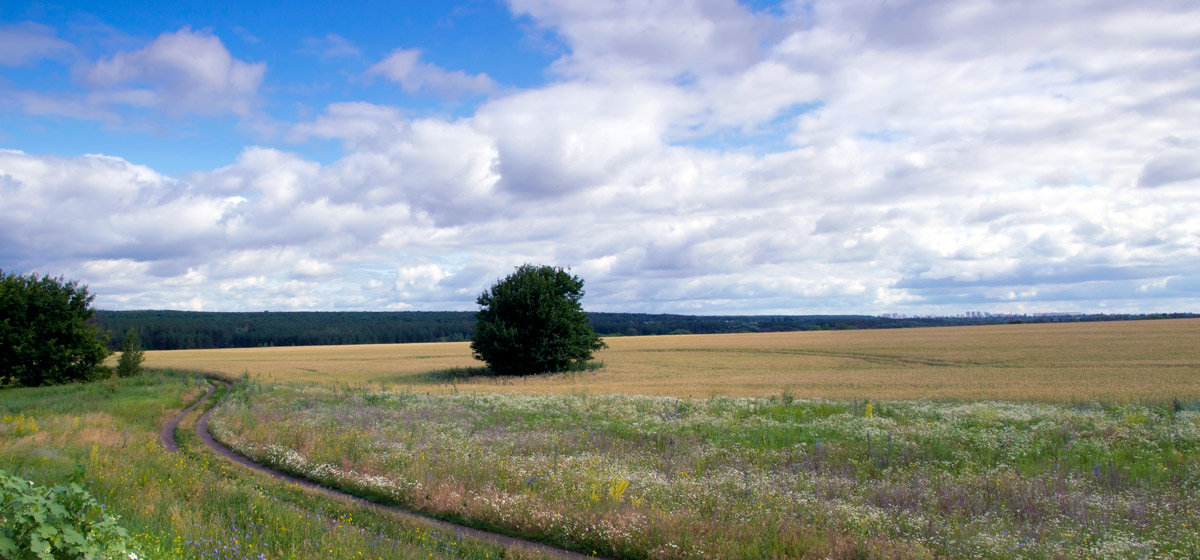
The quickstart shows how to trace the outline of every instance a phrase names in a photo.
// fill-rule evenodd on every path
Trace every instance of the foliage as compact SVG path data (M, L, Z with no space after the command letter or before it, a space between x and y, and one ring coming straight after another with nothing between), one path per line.
M16 560L66 560L122 557L127 551L128 534L113 517L104 514L100 505L78 482L83 477L76 477L76 481L50 488L40 487L0 470L0 557Z
M562 371L580 367L590 360L594 351L604 347L604 343L595 333L581 307L580 300L584 294L582 279L560 268L526 264L479 296L477 303L483 308L476 314L477 320L471 347L476 357L485 362L496 373L502 375L520 375Z
M142 370L142 363L144 359L144 355L137 330L131 327L126 333L123 341L121 354L116 367L116 374L120 377L131 377L139 374Z
M95 378L101 370L100 365L109 353L97 328L88 322L95 312L90 307L94 296L76 282L48 276L5 274L0 270L0 378L11 378L16 384L29 386L53 384Z
M98 310L95 319L101 328L117 333L136 327L144 350L158 350L271 347L276 346L314 346L411 343L420 342L461 342L469 339L473 330L474 318L471 312L214 312L146 310L126 311Z

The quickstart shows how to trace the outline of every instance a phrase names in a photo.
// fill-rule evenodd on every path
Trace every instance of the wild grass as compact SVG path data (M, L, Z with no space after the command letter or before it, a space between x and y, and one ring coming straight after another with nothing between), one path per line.
M248 455L303 476L451 519L621 558L1200 558L1200 376L1200 320L610 339L599 370L526 378L486 377L465 343L147 352L146 365L252 376L213 417L217 436ZM250 542L268 558L484 557L517 552L427 541L420 528L234 470L207 454L184 432L184 453L170 457L153 445L155 429L201 389L194 376L158 375L70 387L0 391L0 468L47 482L61 480L78 460L95 476L89 490L120 515L144 549L161 558L211 558L236 545L245 559Z
M785 393L766 399L715 397L704 399L640 396L449 394L246 383L213 416L217 436L248 455L290 472L430 513L543 539L581 551L622 558L1193 558L1200 554L1200 407L1122 403L1074 405L1002 402L854 401L797 398Z
M467 343L448 343L146 352L146 366L218 372L233 378L247 372L264 380L312 384L407 388L420 392L463 391L541 394L632 394L703 398L715 395L763 397L787 391L797 396L842 399L1008 400L1046 402L1138 402L1200 399L1200 320L1159 320L1125 322L1038 324L884 330L611 338L597 356L603 369L559 375L499 378L468 374L484 365L472 358Z
M61 484L78 466L83 467L85 487L131 535L139 559L317 559L470 558L534 557L525 552L466 541L362 507L336 501L250 472L210 453L190 431L190 423L180 428L182 452L168 455L156 441L157 431L166 420L203 392L204 380L190 375L156 372L137 377L55 387L0 390L0 469L43 485Z

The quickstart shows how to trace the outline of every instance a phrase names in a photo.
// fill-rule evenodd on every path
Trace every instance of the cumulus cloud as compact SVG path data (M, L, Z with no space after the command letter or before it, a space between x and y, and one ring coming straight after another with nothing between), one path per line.
M92 88L88 96L90 104L102 106L116 105L137 108L150 108L177 115L192 113L207 115L233 114L248 117L256 107L258 93L266 68L265 63L249 63L234 58L218 37L204 31L194 31L186 27L176 32L164 33L142 49L122 52L101 59L79 72L80 80Z
M569 83L517 94L490 102L479 110L473 120L473 126L495 139L498 156L498 168L504 189L519 196L534 197L556 196L601 184L615 173L642 158L653 158L663 145L663 137L680 105L688 104L671 89L653 85L633 84L621 90L585 84Z
M556 69L567 77L602 77L618 81L651 77L663 79L687 78L716 72L721 73L747 67L758 61L760 56L760 38L767 30L767 24L734 0L698 0L682 2L663 0L640 2L607 2L532 0L514 0L509 3L515 13L531 17L539 25L560 36L571 51L556 62Z
M367 205L403 205L416 215L426 217L439 225L460 224L479 218L498 210L497 201L493 199L499 178L496 167L497 151L493 141L466 122L451 122L432 118L410 119L393 108L364 103L334 104L314 121L297 125L292 132L294 138L329 138L342 140L348 148L348 154L325 169L323 183L332 186L326 193L334 200L340 202L356 201Z
M383 59L369 68L364 75L369 78L380 77L399 84L406 93L429 95L450 98L466 95L485 94L497 87L493 80L485 73L471 75L459 70L446 70L434 64L420 61L423 52L419 49L396 49Z
M398 49L367 72L415 94L456 95L485 92L492 95L454 117L361 100L338 101L288 128L289 142L335 141L343 152L322 162L276 146L248 147L229 166L174 179L114 157L61 158L0 151L0 197L13 203L0 208L0 264L39 268L64 263L88 278L110 278L114 305L134 308L151 297L195 308L470 309L478 292L525 261L571 266L587 280L590 310L720 313L920 312L1084 310L1192 310L1200 280L1200 170L1196 142L1200 12L1187 2L1034 6L1030 3L829 1L785 6L783 13L755 12L733 1L621 3L512 0L511 9L562 42L564 54L551 67L553 81L528 89L499 91L485 74L470 75L430 65L416 49ZM99 89L169 94L174 84L140 69L171 67L189 75L208 76L198 68L146 53L172 50L159 42L100 61L91 82ZM214 36L182 30L198 51L225 52L226 75L255 68L232 57ZM238 89L231 80L193 78L251 102L259 87ZM138 295L137 280L157 287L154 296ZM72 233L77 222L90 232L85 242Z

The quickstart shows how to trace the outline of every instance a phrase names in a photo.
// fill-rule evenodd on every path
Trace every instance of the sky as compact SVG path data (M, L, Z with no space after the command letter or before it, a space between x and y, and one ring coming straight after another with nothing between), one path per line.
M480 293L524 263L566 267L585 281L584 309L595 311L704 314L883 314L1200 312L1200 5L1193 0L934 1L528 0L297 2L158 1L16 3L0 5L0 270L61 276L87 285L99 309L264 310L474 310Z

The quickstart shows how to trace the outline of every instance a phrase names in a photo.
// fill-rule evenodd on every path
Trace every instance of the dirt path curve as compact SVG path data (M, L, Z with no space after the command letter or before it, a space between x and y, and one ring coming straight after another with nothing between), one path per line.
M207 393L200 399L185 409L178 415L166 424L159 433L159 440L166 450L173 453L178 451L178 445L174 433L179 424L185 416L210 398L215 391L215 386L210 383Z
M202 414L195 424L195 433L207 446L223 457L254 470L303 487L318 491L333 498L350 501L375 510L387 512L443 532L504 547L515 546L538 551L548 555L569 559L595 559L595 556L589 556L535 542L464 526L423 516L397 507L378 504L356 496L278 471L252 461L213 439L208 429L208 423L213 407ZM204 397L186 409L164 427L160 435L160 440L168 451L178 451L178 446L173 432L185 415L209 399L216 390L213 384ZM211 382L221 383L228 389L231 385L224 380L210 379Z

